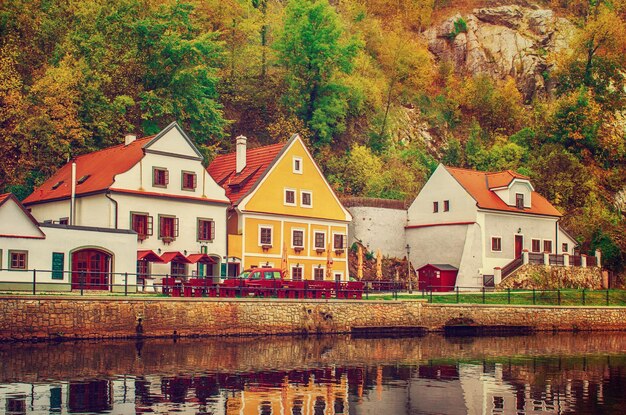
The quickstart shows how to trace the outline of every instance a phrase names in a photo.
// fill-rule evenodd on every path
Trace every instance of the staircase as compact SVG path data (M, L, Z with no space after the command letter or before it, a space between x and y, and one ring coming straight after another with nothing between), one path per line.
M523 257L518 257L520 258L516 258L506 265L501 269L501 278L503 279L511 274L523 265Z

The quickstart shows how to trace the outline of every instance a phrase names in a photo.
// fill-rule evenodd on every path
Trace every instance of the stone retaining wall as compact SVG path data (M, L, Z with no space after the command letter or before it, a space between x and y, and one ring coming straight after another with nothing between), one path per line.
M497 306L491 305L444 305L428 304L416 301L348 301L249 300L174 299L168 298L146 299L51 297L0 296L0 340L13 340L64 338L112 338L133 337L139 335L153 337L180 336L205 336L350 332L353 327L423 327L432 331L438 331L451 324L462 324L496 326L529 326L539 330L626 330L626 308L614 307Z
M602 270L598 267L569 267L528 264L522 266L510 276L502 280L498 287L499 288L532 289L532 288L541 289L574 288L603 289Z

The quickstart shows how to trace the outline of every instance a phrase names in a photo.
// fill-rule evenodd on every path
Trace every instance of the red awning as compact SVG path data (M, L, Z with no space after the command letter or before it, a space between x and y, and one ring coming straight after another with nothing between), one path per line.
M161 257L162 261L166 263L173 262L185 263L187 264L191 263L183 254L177 251L172 251L174 252L166 252L161 255Z
M137 252L137 260L144 260L150 262L155 262L159 263L163 262L163 261L160 256L155 253L154 251L150 250L140 250L138 251Z
M192 263L212 264L216 264L216 261L211 257L204 253L198 253L194 254L187 255L187 259Z

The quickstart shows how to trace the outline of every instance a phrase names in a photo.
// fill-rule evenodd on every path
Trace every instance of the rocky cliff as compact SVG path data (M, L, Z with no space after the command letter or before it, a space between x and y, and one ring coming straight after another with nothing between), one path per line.
M518 87L528 102L535 96L548 93L551 87L548 76L551 68L548 56L567 47L575 27L567 19L556 16L552 10L510 5L506 6L480 8L465 16L457 14L447 19L440 24L429 29L425 33L430 51L440 60L447 60L453 63L456 69L469 74L484 73L499 79L511 76L516 80Z

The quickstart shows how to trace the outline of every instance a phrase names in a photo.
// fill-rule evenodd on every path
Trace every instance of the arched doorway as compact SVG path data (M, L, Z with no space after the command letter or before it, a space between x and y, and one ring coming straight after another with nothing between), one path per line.
M92 248L75 251L72 254L72 289L107 290L109 289L112 256L108 252Z

